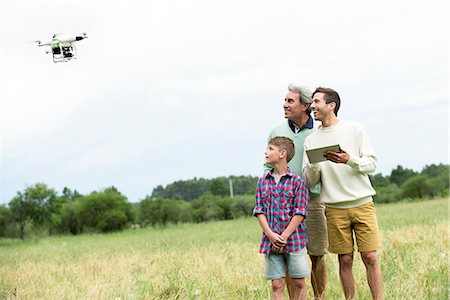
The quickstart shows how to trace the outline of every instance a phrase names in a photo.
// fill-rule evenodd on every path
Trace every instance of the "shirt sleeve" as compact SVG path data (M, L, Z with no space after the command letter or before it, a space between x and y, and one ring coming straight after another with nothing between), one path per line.
M264 208L262 200L262 178L260 178L257 185L255 195L256 200L255 201L255 207L253 210L253 216L255 216L259 214L264 214Z
M307 215L307 208L309 201L309 193L305 183L301 178L298 178L296 186L295 194L294 209L294 215L298 214L304 216L306 219Z
M349 157L349 159L346 164L350 166L355 170L361 173L367 174L375 171L377 166L377 158L375 153L373 149L369 138L365 128L361 126L357 135L357 140L360 151L358 156L354 155Z
M308 144L306 139L304 145L303 164L302 177L305 179L307 186L311 188L316 185L320 182L321 172L320 165L319 163L311 164L306 153L306 150L310 148Z

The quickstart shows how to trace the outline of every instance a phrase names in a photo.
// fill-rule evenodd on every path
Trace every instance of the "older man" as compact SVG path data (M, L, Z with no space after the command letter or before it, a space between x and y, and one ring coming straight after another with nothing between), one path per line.
M274 137L279 136L284 136L293 140L295 147L295 155L289 163L290 169L298 174L302 174L302 170L304 149L303 146L305 138L311 134L314 130L313 119L310 114L310 105L312 102L311 92L306 88L298 85L290 84L285 98L283 107L285 120L277 125L270 131L269 140ZM326 282L326 269L324 256L327 252L328 245L326 223L324 211L324 205L320 203L319 199L320 185L316 185L310 189L310 202L308 206L308 215L306 219L306 231L308 239L307 245L307 249L311 262L311 283L313 288L315 299L322 299L325 290ZM287 282L289 293L291 295L292 285L288 277ZM271 167L266 165L264 170L268 170Z

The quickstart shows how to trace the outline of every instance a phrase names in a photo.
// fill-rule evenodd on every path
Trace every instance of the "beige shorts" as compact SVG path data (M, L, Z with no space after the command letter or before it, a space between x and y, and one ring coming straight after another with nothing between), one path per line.
M373 251L379 248L381 243L379 237L378 226L374 203L372 202L358 207L342 209L329 207L326 207L326 213L329 243L329 251L338 254L343 254L352 253L354 250L354 242L353 233L354 233L359 252L364 252Z
M308 215L306 219L306 232L308 239L307 246L307 250L309 255L318 256L322 256L326 254L328 246L327 227L325 213L325 205L322 203L320 203L320 196L310 200L307 210L308 210Z

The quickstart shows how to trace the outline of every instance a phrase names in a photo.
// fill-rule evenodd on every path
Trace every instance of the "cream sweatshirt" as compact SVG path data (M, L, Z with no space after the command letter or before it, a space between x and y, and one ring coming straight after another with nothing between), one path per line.
M361 124L349 121L340 120L337 124L327 127L321 127L308 136L305 140L304 146L304 150L339 144L341 149L345 150L350 156L349 161L345 164L340 164L328 161L310 164L306 152L303 157L303 175L310 187L320 182L322 185L320 196L321 201L331 206L342 207L352 207L361 205L371 201L376 192L371 185L368 174L376 170L376 157L365 129Z

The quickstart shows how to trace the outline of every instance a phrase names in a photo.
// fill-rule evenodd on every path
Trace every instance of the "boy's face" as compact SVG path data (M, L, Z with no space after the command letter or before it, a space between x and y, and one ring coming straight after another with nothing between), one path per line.
M269 144L265 152L265 163L272 164L281 161L282 157L282 151L280 151L279 147L275 146L276 145Z

